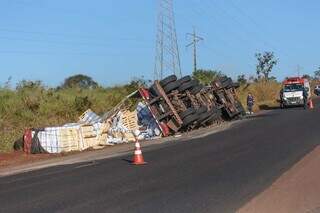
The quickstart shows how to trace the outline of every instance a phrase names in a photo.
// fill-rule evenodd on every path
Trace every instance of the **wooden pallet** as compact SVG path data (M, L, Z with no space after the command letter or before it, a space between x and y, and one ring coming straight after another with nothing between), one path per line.
M80 140L79 136L78 129L74 128L66 128L60 130L58 135L60 144L61 151L64 152L76 151L80 150L80 143L79 145Z
M95 131L93 126L91 125L84 125L80 127L80 131L81 131L83 139L84 138L92 138L97 136L96 131Z
M137 111L132 111L132 112L128 110L124 110L120 112L122 112L122 117L121 117L123 125L124 126L129 130L135 130L139 129L138 122Z

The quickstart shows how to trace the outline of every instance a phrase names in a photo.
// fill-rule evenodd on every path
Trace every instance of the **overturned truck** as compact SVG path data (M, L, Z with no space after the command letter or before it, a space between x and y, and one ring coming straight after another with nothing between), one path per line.
M158 124L164 136L168 136L177 132L183 132L198 128L202 126L206 126L226 120L238 118L245 114L244 110L241 104L238 100L236 96L235 90L239 85L233 82L231 78L226 77L222 77L212 82L207 86L200 84L199 81L188 76L183 77L179 79L174 75L171 75L160 81L155 81L153 85L148 88L140 88L139 91L141 96L147 104L151 112Z

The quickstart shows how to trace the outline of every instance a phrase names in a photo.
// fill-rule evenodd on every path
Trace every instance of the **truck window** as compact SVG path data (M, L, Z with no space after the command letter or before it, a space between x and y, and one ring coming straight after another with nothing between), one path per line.
M299 84L291 84L289 85L285 85L284 88L284 92L288 92L301 91L303 90L303 85Z

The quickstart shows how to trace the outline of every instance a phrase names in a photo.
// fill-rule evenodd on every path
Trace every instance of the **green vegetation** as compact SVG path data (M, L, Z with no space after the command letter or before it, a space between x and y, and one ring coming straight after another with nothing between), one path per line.
M256 72L258 76L259 79L261 79L261 75L266 81L270 80L269 76L274 66L277 65L278 61L278 59L275 59L274 53L272 52L264 52L263 54L261 53L256 53L255 56L258 61L258 62L256 66Z
M314 77L316 80L320 80L320 65L314 73Z
M73 86L54 88L47 88L39 81L23 81L19 83L15 89L10 89L6 86L0 89L0 152L4 152L12 150L13 142L21 137L25 128L38 127L55 126L73 122L77 122L78 118L83 112L89 108L98 113L102 113L109 110L123 99L127 95L137 89L138 85L145 83L143 80L135 80L126 85L104 88L97 85L93 87L85 84L74 82Z
M211 70L206 70L200 69L198 70L193 72L192 75L195 79L199 80L199 82L205 85L207 85L211 83L214 80L219 77L224 76L221 71Z

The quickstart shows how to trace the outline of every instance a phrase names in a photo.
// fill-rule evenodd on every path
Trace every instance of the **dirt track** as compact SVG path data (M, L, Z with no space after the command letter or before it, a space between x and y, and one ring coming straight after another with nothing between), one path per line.
M320 145L316 149L304 158L287 172L284 174L266 190L251 201L238 211L240 213L268 213L272 212L281 213L320 213Z

